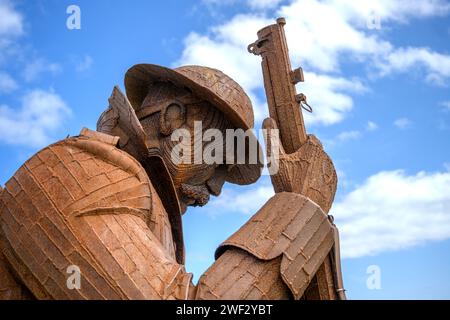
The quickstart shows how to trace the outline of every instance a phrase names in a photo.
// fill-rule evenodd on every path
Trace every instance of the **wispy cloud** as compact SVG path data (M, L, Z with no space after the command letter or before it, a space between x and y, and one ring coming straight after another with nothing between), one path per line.
M444 101L439 104L445 111L450 111L450 101Z
M380 172L370 177L360 186L348 194L340 201L334 204L330 213L334 215L340 231L343 257L357 257L377 254L382 252L402 249L422 244L431 241L444 240L450 238L450 176L450 172L425 173L421 172L414 175L407 175L403 170Z
M70 109L60 96L51 91L38 90L34 90L26 94L22 99L22 104L20 108L12 108L6 105L0 105L0 142L13 145L23 145L33 147L41 147L51 141L50 135L64 126L64 122L71 113Z
M17 89L18 87L18 85L14 79L8 74L4 72L0 72L0 93L9 93Z
M349 141L361 139L366 134L377 130L378 129L378 125L374 122L372 121L368 121L368 122L364 128L365 129L357 130L352 130L340 132L337 136L332 139L330 139L324 140L327 146L335 146L335 145Z
M84 72L88 71L91 67L93 63L93 58L89 55L85 55L81 58L77 59L75 67L77 72Z
M447 1L428 1L424 0L402 1L365 1L331 0L327 1L305 0L298 0L280 8L279 14L285 16L289 22L286 28L289 36L293 38L302 39L302 41L291 41L292 54L295 61L303 61L309 66L325 72L332 72L340 69L340 63L342 58L347 55L351 55L360 62L368 61L377 68L381 76L395 71L402 72L418 67L413 63L415 62L426 67L430 76L438 72L444 77L450 77L446 69L438 70L431 59L437 58L446 64L450 56L438 53L428 49L411 47L405 48L397 47L389 41L383 38L383 33L370 33L367 27L367 21L371 16L376 15L380 18L384 25L390 26L394 23L403 23L416 19L449 14L450 6ZM297 12L308 12L308 14L299 16ZM319 15L322 19L316 19Z
M340 133L336 138L337 141L340 142L344 142L350 140L354 140L359 139L362 135L360 131L355 130L353 131L345 131Z
M448 78L450 78L450 55L443 54L435 52L428 48L400 48L389 53L382 62L378 64L382 74L389 74L395 72L405 72L415 68L422 67L425 71L425 80L432 84L441 85L445 85Z
M0 144L21 145L31 147L41 147L52 141L51 135L63 126L66 119L71 113L70 109L61 97L52 90L26 89L26 83L32 82L39 79L44 74L54 75L62 71L61 65L36 56L31 46L22 44L20 36L25 34L23 14L16 9L13 1L5 0L0 0L0 64L5 65L15 62L23 69L21 75L25 83L19 83L26 93L22 96L20 105L14 106L0 104ZM19 88L18 79L5 72L0 70L0 93L11 93ZM21 59L17 58L18 53Z
M7 0L0 0L0 37L8 37L21 35L23 32L23 17L19 12L15 10L11 2Z
M346 114L352 110L354 106L352 95L362 94L369 90L359 79L348 79L338 76L333 76L311 72L305 72L305 82L299 86L299 91L307 93L308 102L313 108L313 113L304 113L305 121L307 125L332 125L342 121L346 116Z
M385 25L389 27L396 23L406 23L412 20L447 15L450 11L450 3L441 0L429 1L424 0L400 1L381 0L377 1L319 0L294 0L284 4L278 1L259 1L260 6L275 5L272 16L250 4L254 1L247 2L253 10L246 14L239 14L224 23L211 27L209 31L203 34L192 32L185 40L185 47L181 57L175 64L201 64L217 67L233 77L253 96L262 89L263 83L258 58L245 53L247 45L256 39L255 31L264 26L274 22L275 17L284 16L287 20L286 31L294 68L299 60L304 65L306 82L299 85L299 90L307 95L312 105L319 106L312 115L305 115L305 121L309 124L331 125L342 121L354 106L353 95L364 93L369 90L363 79L347 78L341 75L341 66L343 57L351 56L356 63L363 63L371 67L366 78L381 77L395 73L408 72L419 67L423 68L426 82L442 85L450 78L450 56L427 48L413 47L397 47L384 37L385 33L373 33L367 27L367 19L374 14L378 15ZM267 112L261 103L257 103L257 114L264 118ZM224 6L216 1L210 0L208 5ZM224 3L234 4L233 0ZM308 12L301 16L299 12Z
M218 68L229 75L244 87L251 97L256 97L258 91L262 89L263 82L259 59L249 54L245 54L247 45L255 40L255 31L274 21L265 18L251 15L238 15L226 24L214 27L210 35L201 35L197 33L191 33L185 40L185 48L181 57L174 65L195 64L200 64ZM308 94L309 103L321 107L315 109L314 114L305 114L305 121L309 124L331 124L341 121L347 112L353 108L353 100L347 93L362 93L368 90L359 79L347 79L337 76L332 76L310 72L305 72L306 81L300 89ZM268 114L265 106L254 99L256 119L260 120Z
M378 125L374 122L372 121L368 121L367 125L366 126L366 131L374 131L378 129Z
M402 170L380 172L371 176L334 204L330 212L336 219L336 223L340 231L341 238L342 254L344 258L352 258L378 254L383 252L398 250L415 246L431 241L450 239L450 194L446 191L450 189L450 171L432 173L420 172L414 175L408 175ZM250 188L244 192L239 192L233 189L227 189L220 197L212 199L206 211L213 215L234 213L252 215L260 209L274 193L271 184L266 182L255 188ZM339 171L339 176L343 179L343 172Z
M24 32L23 16L16 10L11 2L7 0L0 0L0 64L4 64L7 57L17 50L14 40L18 37L22 35Z
M410 119L406 118L402 117L404 118L400 118L394 121L394 125L399 129L404 130L410 128L412 125L412 121Z
M273 8L277 7L283 0L247 0L247 4L252 8L261 10Z
M262 10L269 9L277 7L280 3L285 0L247 0L243 1L239 0L203 0L200 2L210 8L219 7L230 6L238 4L241 5L245 5L255 10Z
M37 58L31 62L26 65L22 74L26 82L31 82L37 80L42 74L49 73L52 75L56 75L62 71L62 68L60 64L47 61L46 59L41 58Z
M211 215L215 215L227 213L254 215L274 194L273 186L268 183L264 183L255 188L250 187L245 191L240 191L230 188L224 189L220 196L212 198L207 206L208 208L207 212Z

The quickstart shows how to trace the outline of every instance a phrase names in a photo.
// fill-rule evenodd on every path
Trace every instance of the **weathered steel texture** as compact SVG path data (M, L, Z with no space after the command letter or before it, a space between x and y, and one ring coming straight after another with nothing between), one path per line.
M334 239L334 245L332 253L330 254L331 268L332 268L335 281L335 288L337 296L340 300L346 300L346 295L344 287L342 272L341 264L340 249L340 240L338 228L333 223Z
M13 274L7 262L2 253L0 253L0 300L25 300L32 299L33 297L26 287L21 284Z
M127 154L114 147L118 139L107 135L83 129L82 136L69 139L45 148L28 161L7 184L1 201L2 249L14 269L37 299L119 299L128 298L137 299L204 298L208 295L210 282L200 281L196 294L190 282L191 276L176 262L168 217L141 165ZM229 288L221 287L217 297L225 298L240 297L249 299L290 298L290 292L281 280L280 259L260 259L241 250L237 251L229 250L212 267L224 276L250 271L253 279L241 293L237 292L240 285ZM81 290L69 290L65 286L66 267L73 264L83 269ZM247 261L234 269L234 273L224 272L225 265L232 265L237 261ZM224 280L223 286L231 283ZM299 195L290 194L297 199Z
M275 120L280 130L280 136L282 144L288 154L295 152L306 142L307 138L303 117L297 97L295 83L304 80L300 68L296 72L292 71L284 29L285 20L278 20L276 24L270 25L258 31L258 40L249 46L249 52L262 56L262 67L264 78L264 85L266 93L270 117Z
M133 109L126 96L122 93L118 87L115 87L109 100L110 105L105 112L102 113L97 123L97 130L102 133L109 135L120 137L117 144L120 149L125 151L139 161L144 168L163 203L165 209L169 214L169 218L176 247L176 256L179 263L184 264L185 255L184 251L183 234L181 220L181 210L174 183L168 169L159 153L150 155L150 150L155 150L159 151L160 146L157 136L149 137L145 132Z
M146 135L139 121L136 116L134 111L127 99L122 93L116 85L109 99L109 107L100 117L97 123L97 131L110 135L120 137L120 148L128 153L140 161L144 160L147 156L148 145L147 147Z
M138 110L144 101L148 93L148 87L155 82L165 82L169 81L181 88L186 88L200 98L204 99L212 103L220 110L229 117L236 127L244 129L253 128L254 122L254 117L252 105L248 96L239 84L219 70L207 67L199 66L185 66L173 69L151 64L138 64L129 69L125 76L125 84L127 96L134 109Z
M237 248L228 248L202 276L199 280L196 291L195 299L200 300L228 299L233 300L282 300L291 299L292 295L282 279L280 272L281 257L266 261L259 259L245 251Z
M330 210L337 187L337 177L333 163L329 157L324 151L320 142L315 136L307 135L300 107L302 102L306 104L306 96L302 94L297 94L295 84L304 81L303 72L301 68L292 71L284 29L285 18L279 18L276 24L270 25L258 31L258 40L247 47L249 52L262 57L262 67L265 87L270 117L264 121L263 126L266 130L280 129L280 137L279 154L274 153L278 158L278 166L276 171L271 173L271 180L276 192L295 192L306 196L317 203L326 214ZM324 262L315 276L306 292L309 297L332 299L336 298L345 299L340 266L339 247L337 230L333 224L333 232L335 245L331 248L329 257L324 258ZM266 148L270 157L274 151L271 145L271 139L266 137ZM333 278L334 291L332 295L324 284L329 282ZM331 268L327 265L331 260Z
M300 194L283 192L275 195L237 232L222 244L216 252L216 257L220 256L223 251L230 247L236 247L248 252L262 261L270 261L282 255L280 270L282 278L296 299L300 298L333 246L334 241L332 226L324 212L313 202Z
M152 107L150 106L142 106L148 94L148 89L153 83L160 82L169 82L174 84L180 88L178 91L186 90L193 93L197 97L210 103L225 115L228 120L230 120L233 127L245 130L253 128L254 122L254 117L252 105L250 99L240 85L236 83L233 79L216 69L200 66L185 66L173 69L151 64L138 64L129 69L125 76L125 84L127 96L133 108L138 111L142 107ZM231 183L242 185L254 183L260 176L262 167L262 162L252 164L238 165L232 167L227 177L227 181ZM251 138L257 141L253 134Z
M99 119L96 132L84 128L79 136L66 139L43 149L24 164L0 191L0 299L292 299L326 299L345 298L342 286L337 228L326 215L333 201L337 181L333 164L315 137L306 135L294 85L304 79L301 70L291 71L281 19L278 24L262 30L254 51L262 55L266 87L272 119L263 122L266 128L281 128L283 146L279 158L279 171L271 177L276 193L257 214L216 251L216 261L201 278L196 287L191 282L192 275L184 270L184 249L181 215L188 205L205 205L211 194L218 196L225 181L240 184L254 183L261 175L261 163L232 165L180 164L171 157L172 148L171 133L177 129L192 130L194 121L202 121L205 129L248 129L253 127L253 111L249 98L238 84L220 71L206 67L190 66L173 69L147 64L136 65L127 72L125 82L128 98L116 86L109 100L109 106ZM81 272L81 287L74 291L67 286L67 267L77 265Z
M286 153L283 146L279 146L277 171L270 175L275 192L292 192L301 194L316 202L327 214L330 209L333 202L337 187L337 175L332 161L328 155L323 149L321 142L313 135L308 135L308 139L305 142L296 152L289 154ZM272 130L277 128L274 119L268 118L263 122L263 127L268 130ZM266 139L266 145L271 149L270 140Z
M176 263L170 225L163 207L143 168L135 159L111 145L88 137L82 136L62 141L46 148L27 161L7 184L1 198L2 208L0 215L2 242L2 250L14 271L37 299L96 299L100 298L115 299L131 298L138 299L186 298L190 279L184 272L183 266ZM83 271L81 290L69 290L66 286L66 268L71 265L77 265Z
M302 300L334 300L338 299L335 286L333 274L334 274L333 266L330 260L332 256L328 255L325 260L323 264L321 265L313 279L303 295Z

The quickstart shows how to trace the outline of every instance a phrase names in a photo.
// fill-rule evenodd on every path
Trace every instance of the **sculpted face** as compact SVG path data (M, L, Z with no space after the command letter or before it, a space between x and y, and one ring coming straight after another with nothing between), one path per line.
M156 83L149 88L149 92L141 107L136 113L148 138L148 145L152 148L158 148L173 180L181 203L183 213L187 206L203 206L208 202L210 195L218 196L226 179L229 167L225 164L209 164L204 161L195 164L194 151L191 152L191 161L184 163L173 158L172 151L173 147L177 145L180 141L172 141L171 136L175 130L183 130L190 135L190 149L194 150L195 139L194 130L196 122L201 124L203 133L209 129L219 129L225 138L225 130L233 127L226 119L222 112L208 102L198 98L188 90L184 90L167 83ZM205 142L201 141L196 143L202 145L202 150L210 144L215 143L224 143L224 141L215 141Z

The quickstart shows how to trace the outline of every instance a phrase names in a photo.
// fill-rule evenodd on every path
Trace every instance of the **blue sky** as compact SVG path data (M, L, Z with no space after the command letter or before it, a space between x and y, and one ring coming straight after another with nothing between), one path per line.
M287 19L286 29L293 66L302 65L307 81L298 87L314 108L314 113L306 118L307 130L320 138L335 164L339 178L339 188L332 210L341 233L344 281L350 299L450 299L450 95L450 2L440 0L380 1L316 0L277 0L127 1L0 0L0 184L4 185L24 161L45 145L78 133L83 126L94 128L99 115L107 106L107 100L115 84L122 86L124 74L133 64L145 62L171 66L198 64L219 68L239 82L246 90L254 103L257 129L267 115L259 58L247 53L246 46L255 40L257 30L282 15ZM268 177L262 177L255 185L241 187L226 184L222 195L203 208L189 209L184 218L187 253L187 269L198 277L213 261L214 249L254 214L273 193ZM81 8L81 30L68 30L66 8L73 3ZM368 266L378 266L381 273L381 289L371 289L366 286Z

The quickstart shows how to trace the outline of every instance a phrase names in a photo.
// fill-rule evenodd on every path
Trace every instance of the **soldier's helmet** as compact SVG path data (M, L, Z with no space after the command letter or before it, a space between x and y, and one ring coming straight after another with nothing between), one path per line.
M248 130L253 128L254 124L254 117L252 104L248 96L239 84L222 72L212 68L200 66L185 66L173 69L151 64L139 64L130 68L125 75L125 85L127 97L135 110L139 109L147 95L149 87L153 82L169 82L179 87L188 89L197 96L209 102L221 111L230 122L238 129ZM257 146L257 163L253 163L237 164L231 168L227 178L228 182L242 185L254 183L260 176L262 167L260 157L261 152L259 145L252 132L251 139L255 139ZM249 159L248 154L244 159ZM246 148L247 153L250 148Z

